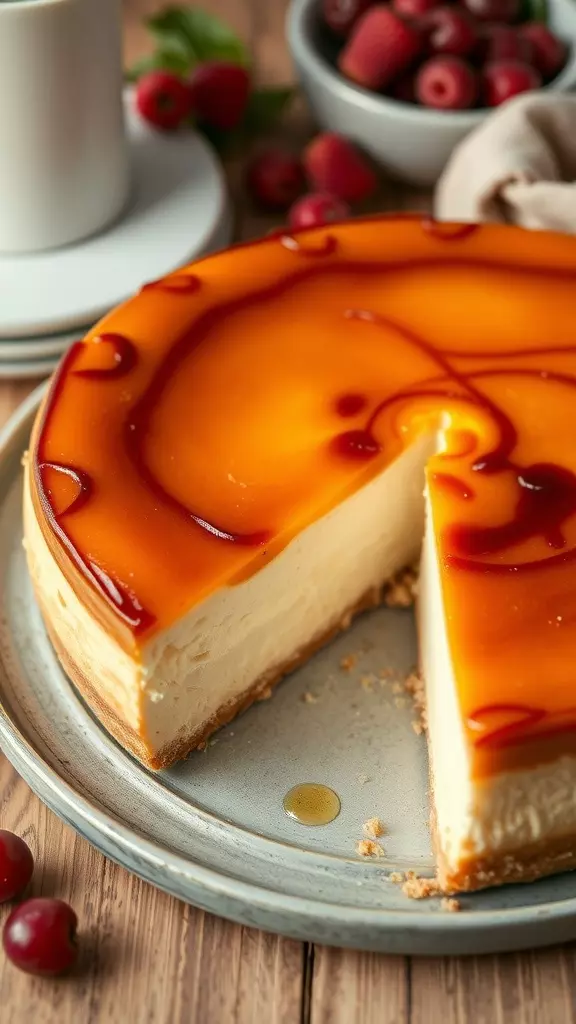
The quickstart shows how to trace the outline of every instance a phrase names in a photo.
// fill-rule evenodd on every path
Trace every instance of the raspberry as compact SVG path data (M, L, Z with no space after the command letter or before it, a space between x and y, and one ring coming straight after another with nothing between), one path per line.
M429 47L433 52L451 54L457 56L465 56L473 50L477 41L477 36L473 23L466 14L454 8L448 7L442 7L432 11L423 19L421 23L427 35Z
M530 43L533 51L532 63L547 80L553 77L561 70L566 60L567 50L565 43L551 32L546 26L540 23L535 22L521 25L518 29L522 39Z
M289 207L303 190L305 182L302 164L298 158L280 149L271 148L254 158L248 166L247 175L247 186L252 196L259 206L265 209L283 211Z
M335 34L344 38L348 36L353 26L359 18L375 0L323 0L323 11L324 21Z
M330 222L343 220L350 216L350 207L339 198L328 193L310 193L297 200L290 209L288 221L291 228L309 228L321 226Z
M482 79L485 104L490 107L498 106L515 95L531 90L539 88L542 83L541 76L537 70L519 61L498 61L486 65L483 71Z
M136 107L143 119L156 128L167 130L171 130L180 126L190 113L191 109L191 100L189 91L186 83L172 73L161 71L153 71L142 76L136 85L135 98Z
M433 9L438 7L442 0L393 0L392 6L394 10L399 16L410 19L419 18L429 12Z
M250 90L250 81L247 71L242 67L224 62L212 61L197 65L189 78L189 91L192 110L200 122L224 131L232 130L238 126L244 114Z
M376 5L368 10L357 23L339 58L339 68L344 75L358 84L369 89L381 89L397 75L407 69L422 50L424 41L421 33L414 27L397 16L387 5Z
M476 101L478 90L477 77L472 68L462 60L454 56L443 56L430 59L422 65L416 79L416 92L418 100L426 106L444 110L466 109L472 107Z
M480 21L512 22L517 18L520 12L520 6L521 0L460 0L469 12Z
M369 197L377 190L377 178L372 168L359 151L345 138L334 133L323 133L316 137L306 148L303 160L306 173L315 190L329 193L347 202L357 202Z
M531 64L533 59L533 47L531 42L521 34L521 28L500 24L487 24L479 26L479 41L477 49L478 58L483 63L501 60L517 60Z

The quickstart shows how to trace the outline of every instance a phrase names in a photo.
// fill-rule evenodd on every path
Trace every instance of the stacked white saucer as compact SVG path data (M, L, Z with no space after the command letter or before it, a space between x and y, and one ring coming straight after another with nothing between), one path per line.
M106 312L135 293L144 283L157 279L197 257L225 246L230 241L231 219L224 180L218 160L203 138L188 130L171 135L150 131L135 114L127 95L125 108L132 177L129 201L118 219L104 230L74 244L33 253L0 254L0 379L50 376L67 347L86 333Z

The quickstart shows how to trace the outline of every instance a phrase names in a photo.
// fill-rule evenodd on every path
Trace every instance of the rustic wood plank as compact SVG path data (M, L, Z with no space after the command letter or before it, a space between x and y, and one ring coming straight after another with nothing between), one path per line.
M0 956L0 987L3 1008L0 1014L3 1024L19 1024L26 1019L43 1024L67 1024L126 1021L172 1024L211 1021L224 1024L296 1024L300 1015L303 961L301 944L237 926L198 911L167 896L110 862L64 825L40 803L2 757L0 764L1 825L24 835L34 854L36 866L31 894L61 897L73 904L80 921L80 962L70 977L55 981L24 976ZM9 908L3 908L0 923L6 918Z
M316 947L315 951L310 1006L310 1024L406 1024L409 1020L409 980L405 958L322 947Z
M575 996L575 953L571 947L496 956L445 959L414 958L412 962L412 1003L411 1024L463 1024L472 1021L476 1024L557 1024L576 1021Z

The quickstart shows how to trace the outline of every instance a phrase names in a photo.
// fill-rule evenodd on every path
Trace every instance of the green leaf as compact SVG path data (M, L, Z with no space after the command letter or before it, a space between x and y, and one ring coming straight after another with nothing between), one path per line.
M524 0L522 15L523 15L522 20L535 21L539 21L545 23L548 21L548 0Z
M249 63L248 51L242 41L225 23L208 12L197 8L169 7L149 19L146 24L154 36L160 50L181 54L188 62L187 71L197 63L209 60L219 60L244 65Z
M264 88L253 91L249 99L244 118L244 130L251 135L267 132L284 113L295 94L295 89L291 87L276 87L274 88Z
M156 70L166 70L182 75L186 74L190 66L188 60L184 60L181 54L167 50L158 50L153 53L142 58L131 66L126 72L126 77L129 82L135 82L146 73Z

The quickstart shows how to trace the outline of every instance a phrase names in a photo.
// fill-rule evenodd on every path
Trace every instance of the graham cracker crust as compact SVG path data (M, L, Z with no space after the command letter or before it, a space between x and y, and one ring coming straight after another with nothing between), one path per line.
M310 657L342 631L348 628L353 618L365 611L381 605L387 584L379 588L372 588L333 625L289 660L257 680L252 686L233 701L221 707L215 715L198 729L156 752L151 750L144 736L123 720L109 702L105 701L95 685L73 662L54 629L47 609L41 595L35 586L36 596L41 608L43 619L52 644L65 671L82 698L91 709L107 731L126 749L149 769L158 770L167 768L188 755L192 750L203 747L212 734L247 709L256 701L268 697L272 689L287 675L305 663Z
M527 883L549 875L576 868L576 835L572 834L540 841L513 852L502 851L481 857L473 857L462 861L457 870L448 867L445 857L437 841L435 841L435 854L437 865L437 877L441 891L448 895L479 890L489 887L521 882Z

